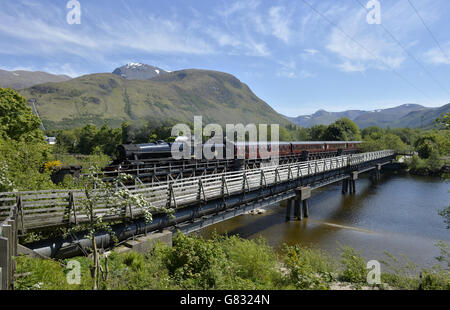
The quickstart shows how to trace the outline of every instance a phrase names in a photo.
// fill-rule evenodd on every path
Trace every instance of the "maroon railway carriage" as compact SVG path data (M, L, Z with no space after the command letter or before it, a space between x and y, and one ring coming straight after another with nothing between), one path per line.
M309 158L318 158L334 156L338 156L346 154L356 153L361 142L359 141L322 141L318 142L278 142L279 153L279 157L296 156L304 156L306 161ZM272 147L276 147L269 142L265 144L256 142L254 143L247 143L239 142L235 144L235 156L237 157L241 154L245 154L245 159L253 159L268 158L271 153Z

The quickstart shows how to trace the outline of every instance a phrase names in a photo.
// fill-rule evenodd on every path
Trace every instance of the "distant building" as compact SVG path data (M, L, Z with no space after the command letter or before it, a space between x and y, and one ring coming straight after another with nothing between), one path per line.
M46 142L50 145L55 145L56 143L56 137L48 137L46 136L45 138Z

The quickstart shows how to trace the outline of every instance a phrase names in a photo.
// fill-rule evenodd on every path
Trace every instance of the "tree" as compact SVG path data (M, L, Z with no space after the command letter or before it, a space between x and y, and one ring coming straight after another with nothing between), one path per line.
M3 169L1 173L3 177L10 181L13 186L9 186L9 189L5 187L5 190L39 190L51 188L53 184L50 178L50 172L43 169L44 163L51 160L51 156L50 147L44 142L36 142L16 141L10 138L2 139L0 137L0 163L3 163Z
M80 134L79 140L78 147L77 146L79 152L87 155L92 153L94 146L95 148L96 143L95 139L97 134L98 129L93 125L89 124L82 128Z
M40 129L41 123L40 119L33 114L31 108L28 107L26 99L17 92L9 88L0 88L0 134L4 137L10 138L17 141L21 140L28 141L44 141L44 137L42 132Z
M76 151L76 147L78 143L78 139L73 130L62 130L57 132L56 137L56 150L54 150L58 153L75 153Z
M323 135L323 140L332 141L354 141L361 140L361 135L360 131L358 127L354 122L347 118L345 117L339 119L334 123L329 126L325 131Z
M130 142L131 142L130 129L130 124L127 122L125 122L121 124L122 139L122 143L126 144Z
M344 141L348 140L348 139L344 131L341 127L336 124L331 124L326 130L322 136L322 140L327 141Z
M450 152L450 135L448 129L443 131L435 131L429 132L423 135L416 141L414 145L419 154L421 158L429 158L433 151L437 151L441 155L447 156Z
M436 119L436 121L440 126L443 129L450 129L450 112L449 112L445 114L443 113L441 116L441 118Z
M290 141L292 140L291 135L287 129L281 126L279 128L279 141Z
M417 140L420 136L422 132L423 131L419 129L403 128L394 128L396 129L391 129L385 132L387 133L394 134L400 137L401 140L405 143L409 145L413 145Z
M364 139L369 136L372 136L374 134L381 134L383 133L383 129L379 127L375 126L371 126L362 130L361 134Z
M377 132L373 132L370 136L366 136L362 145L361 146L361 150L364 152L368 152L388 149L398 151L404 151L408 150L408 146L396 135L392 134L385 134Z
M323 139L324 134L327 129L327 126L323 125L315 125L310 128L310 137L312 141L322 141Z
M301 128L297 128L295 132L294 131L295 140L298 141L310 141L311 139L310 130L306 129L308 128L299 127Z
M107 125L103 125L100 129L96 134L94 138L94 144L100 147L101 151L105 154L110 155L114 155L117 149L117 145L121 144L122 137L122 133L120 129L109 128Z

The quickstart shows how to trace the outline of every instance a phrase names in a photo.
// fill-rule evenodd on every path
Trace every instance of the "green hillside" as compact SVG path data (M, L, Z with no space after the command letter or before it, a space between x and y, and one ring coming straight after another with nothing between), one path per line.
M362 129L372 126L384 128L390 127L393 128L420 128L429 129L435 127L435 120L440 117L442 113L446 113L450 112L450 104L437 108L430 108L415 104L405 104L393 108L374 110L376 111L364 111L352 110L341 112L329 112L320 110L311 115L300 116L295 118L287 117L291 121L296 124L303 127L310 127L316 125L329 125L341 117L347 117L352 120Z
M440 117L444 114L450 112L450 104L448 104L438 108L432 108L418 111L414 111L404 116L395 122L393 127L396 128L404 127L430 129L435 127L435 120Z
M35 99L38 112L44 124L47 129L61 129L78 127L90 123L100 126L105 123L115 128L125 121L137 123L146 119L158 125L165 121L179 121L192 123L194 115L202 115L204 124L215 122L220 124L233 123L272 123L286 126L289 122L253 93L248 87L233 76L225 73L201 70L182 70L163 75L149 80L127 80L113 74L96 74L83 76L66 82L42 84L20 91L28 99Z

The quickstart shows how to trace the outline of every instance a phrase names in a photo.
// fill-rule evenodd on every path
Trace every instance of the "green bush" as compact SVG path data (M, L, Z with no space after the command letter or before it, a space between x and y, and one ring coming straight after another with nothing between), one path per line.
M44 163L51 160L50 150L46 144L41 142L31 142L17 141L9 139L0 139L0 162L2 169L0 169L0 178L3 185L0 186L4 190L39 190L52 188L54 185L50 180L51 171L43 169Z
M360 254L354 249L350 247L342 247L341 259L341 263L343 267L343 269L340 275L339 279L343 281L352 283L357 284L365 284L367 281L367 267L366 262Z
M210 288L215 288L217 278L220 277L226 268L225 262L226 258L225 254L222 248L218 246L218 243L213 240L204 240L200 238L189 237L180 233L175 236L173 243L173 247L168 249L163 261L171 276L183 286L188 289L197 287L205 289Z
M216 236L216 241L220 243L226 256L230 270L236 279L241 279L246 281L240 281L235 285L245 285L241 288L254 289L259 289L276 287L282 277L277 269L277 257L272 247L269 246L263 238L252 240L243 239L236 236L221 238ZM251 287L246 287L250 283Z
M422 278L421 289L426 290L450 290L450 272L439 269L434 269L436 270L426 270L422 272L421 277Z
M331 258L326 255L321 251L297 246L290 247L286 246L285 251L284 263L289 272L289 280L297 289L329 289L330 285L334 279L333 271L335 266L333 264Z
M109 271L108 280L101 282L101 289L125 290L166 289L180 289L170 278L168 271L162 261L163 257L162 252L167 250L167 246L157 244L153 252L146 255L140 254L135 252L131 252L120 254L114 252L110 254L108 258ZM103 265L106 263L103 259Z

